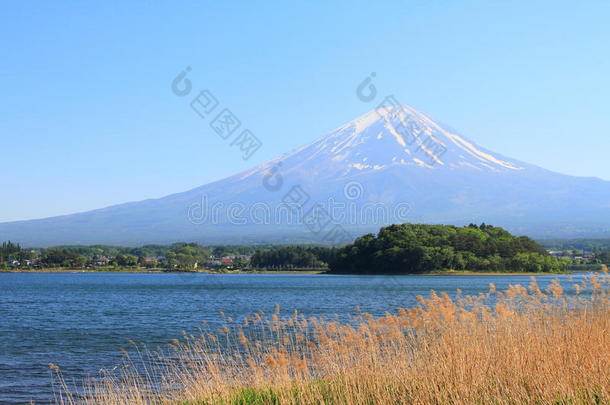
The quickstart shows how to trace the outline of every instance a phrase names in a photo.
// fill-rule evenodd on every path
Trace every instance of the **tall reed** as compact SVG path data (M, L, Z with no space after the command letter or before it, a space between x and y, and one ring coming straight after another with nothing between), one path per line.
M377 318L363 312L350 322L302 316L258 313L237 323L230 319L221 330L202 329L197 335L186 335L166 349L156 353L140 352L126 363L118 374L109 374L87 383L77 395L64 384L58 369L58 382L64 388L57 398L58 404L180 404L184 405L205 404L593 404L610 403L610 277L606 273L584 279L570 286L575 293L567 295L559 282L554 281L543 291L534 277L528 286L515 285L500 293L492 284L487 294L451 297L433 292L429 298L418 297L419 305Z

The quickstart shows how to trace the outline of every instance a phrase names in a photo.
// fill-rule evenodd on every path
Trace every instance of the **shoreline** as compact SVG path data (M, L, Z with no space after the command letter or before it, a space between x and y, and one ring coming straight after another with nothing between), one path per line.
M449 276L453 275L458 276L522 276L555 275L560 275L573 274L573 271L559 272L558 273L554 272L486 272L464 271L446 271L442 272L432 272L420 273L420 275L435 276ZM412 275L418 275L417 273Z
M34 274L55 273L62 274L79 273L128 274L215 274L220 275L224 274L228 275L235 274L324 274L327 270L318 270L314 269L308 270L281 270L275 271L271 270L233 271L217 271L209 270L187 271L181 271L158 269L135 269L123 268L115 270L79 269L59 268L55 269L51 268L33 269L29 270L25 269L0 270L0 274L5 273L21 273L25 274L30 273Z
M308 274L312 275L317 274L337 275L390 276L537 276L560 275L579 273L579 271L569 271L557 273L545 272L490 272L486 271L482 272L470 271L437 271L418 273L392 274L351 274L329 273L325 270L314 269L308 270L283 270L221 271L206 270L192 271L172 271L160 269L135 269L123 268L115 270L79 269L72 269L60 268L56 269L48 268L46 269L38 269L26 270L22 269L8 270L0 270L0 274L5 273L41 274L50 273L66 274L77 273L130 274L203 274L228 275L251 274L267 275L274 274Z

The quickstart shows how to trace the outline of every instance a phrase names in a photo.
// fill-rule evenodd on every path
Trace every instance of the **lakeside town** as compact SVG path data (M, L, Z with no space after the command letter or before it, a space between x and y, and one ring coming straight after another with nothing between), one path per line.
M67 270L74 269L96 271L111 271L134 270L151 271L155 270L168 271L235 271L259 268L272 269L326 269L329 265L318 258L330 256L335 249L326 247L309 247L272 245L254 246L220 246L206 247L193 243L177 243L170 245L148 245L138 248L106 246L78 246L26 249L15 243L8 241L0 245L0 271L12 271ZM271 250L287 252L281 262L273 263L260 261L260 253Z

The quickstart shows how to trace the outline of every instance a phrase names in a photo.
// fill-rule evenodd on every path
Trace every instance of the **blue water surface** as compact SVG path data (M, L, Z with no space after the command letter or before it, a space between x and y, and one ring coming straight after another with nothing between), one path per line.
M272 312L277 304L287 314L296 310L308 316L356 315L355 306L374 315L382 315L399 307L413 307L416 295L426 295L431 291L455 293L458 288L466 295L486 292L491 281L501 290L511 284L529 285L530 276L364 276L293 274L238 274L232 275L186 274L80 273L0 273L0 403L7 404L52 402L54 390L48 363L58 364L69 382L78 380L96 374L103 368L111 368L121 361L121 348L128 347L130 340L146 343L150 347L162 346L186 331L194 332L203 320L213 325L222 323L221 310L226 316L238 319L258 311ZM566 279L562 276L538 276L539 285L543 286L555 278Z

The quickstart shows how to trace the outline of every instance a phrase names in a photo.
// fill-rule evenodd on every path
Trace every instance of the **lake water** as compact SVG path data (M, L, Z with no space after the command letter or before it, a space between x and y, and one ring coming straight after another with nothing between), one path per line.
M179 338L183 330L193 331L204 321L221 324L220 311L236 319L259 311L272 312L277 303L285 314L297 310L302 314L315 316L356 315L355 306L376 316L400 307L413 307L417 295L426 295L432 290L453 293L458 289L469 295L487 291L491 281L501 290L511 284L529 285L530 276L367 276L293 275L124 274L102 273L33 273L29 274L1 273L0 278L0 404L27 403L32 400L38 403L49 403L53 397L52 377L47 363L59 364L67 379L77 381L83 377L96 375L101 368L110 368L121 361L120 349L128 346L128 341L145 342L150 348L165 344L174 338ZM543 286L555 278L564 279L568 276L538 276L538 282Z

